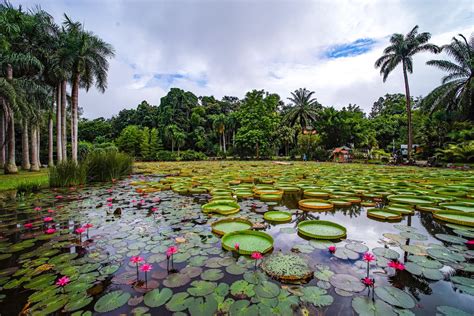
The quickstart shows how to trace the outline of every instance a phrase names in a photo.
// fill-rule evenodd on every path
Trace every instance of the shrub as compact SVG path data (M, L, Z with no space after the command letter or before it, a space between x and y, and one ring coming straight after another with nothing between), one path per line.
M21 182L16 185L17 194L37 192L41 190L44 186L45 185L41 182L35 182L27 181L29 182L24 181L26 182Z
M95 150L89 154L85 162L87 169L87 177L89 182L98 182L109 181L113 179L117 179L132 172L132 167L133 161L132 157L126 154L118 152L115 150Z
M64 161L54 166L49 169L49 183L51 187L66 187L80 185L86 183L87 175L87 168L85 163L76 163L72 161Z
M317 147L311 154L311 159L314 160L323 161L327 161L330 155L328 151L320 147Z
M180 155L180 160L186 161L203 160L207 160L207 156L204 153L191 150L185 150L187 151L182 151Z
M94 146L92 143L85 141L80 141L78 144L78 156L79 160L84 160L87 155L93 150Z
M158 151L156 155L156 160L161 161L176 161L178 157L177 158L177 154L170 151L162 150L160 151Z

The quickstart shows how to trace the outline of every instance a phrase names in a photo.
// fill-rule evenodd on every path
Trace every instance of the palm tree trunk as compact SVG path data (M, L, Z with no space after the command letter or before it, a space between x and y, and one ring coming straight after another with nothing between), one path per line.
M72 152L72 159L74 162L78 162L77 152L78 138L77 140L78 128L78 100L79 82L80 78L79 74L75 74L72 85L72 89L71 98L72 104L71 106L72 116L71 120L72 124L72 132L71 136Z
M29 134L28 125L28 121L25 119L23 123L22 130L22 169L25 170L29 170L31 166L30 162L29 147L29 141L28 132Z
M6 155L5 146L5 114L2 109L2 111L0 111L0 168L4 168L5 162L5 157L6 159L5 153ZM3 101L4 100L0 101L3 102Z
M62 153L62 159L63 161L67 161L67 120L66 105L67 101L66 97L67 97L66 91L67 83L64 79L61 84L61 131L62 129L61 135L62 139L61 143Z
M60 82L57 87L56 106L56 155L57 155L56 159L59 164L63 159L62 156L62 128L61 95L61 89L62 85Z
M411 107L411 103L410 92L409 88L407 72L405 62L403 62L403 70L405 87L406 101L407 120L408 128L408 160L412 159L411 158L412 144L413 143L412 138L412 126Z
M256 148L256 158L258 161L259 157L259 144L257 141Z
M15 137L14 118L14 114L11 108L7 104L4 108L5 114L5 118L7 134L7 139L8 145L7 149L8 153L7 160L4 167L4 174L14 174L19 172L16 165L15 148ZM7 66L7 80L9 81L13 80L13 68L9 63Z
M48 127L48 166L50 167L54 166L53 149L54 145L53 126L53 119L52 115L49 116Z
M226 153L226 144L225 133L222 133L223 143L223 152Z
M41 130L39 125L38 124L36 129L37 133L37 162L39 166L40 168L41 166L41 159L40 155L41 145Z
M38 152L38 142L37 135L38 137L37 128L37 124L36 126L35 124L31 126L31 165L31 171L39 171Z
M172 139L171 143L172 141L172 154L174 151L174 140Z

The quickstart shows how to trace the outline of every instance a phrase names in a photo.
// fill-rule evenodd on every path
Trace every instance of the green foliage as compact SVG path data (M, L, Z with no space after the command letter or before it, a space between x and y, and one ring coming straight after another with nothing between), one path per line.
M116 143L120 151L127 153L134 157L140 157L140 145L143 133L139 127L135 125L129 125L121 132L119 137L116 139Z
M148 127L145 127L142 131L142 135L140 145L140 154L143 160L150 160L151 156L150 143L150 131Z
M79 139L84 141L93 142L100 142L100 143L112 140L112 125L110 121L103 118L104 117L100 117L92 120L84 119L80 120L78 125L79 135Z
M87 177L87 167L85 163L78 163L68 160L57 164L49 169L49 185L52 187L67 187L81 185L86 183Z
M86 159L84 164L86 165L88 178L88 182L97 182L110 181L113 179L117 179L132 172L133 159L129 155L112 150L107 151L103 150L96 150L89 154Z
M191 150L185 150L187 151L182 151L179 156L180 160L183 161L192 161L203 160L207 160L207 156L204 153L198 152Z
M474 140L469 141L457 144L448 144L447 147L438 149L436 155L440 160L447 162L474 162Z
M170 151L164 150L160 150L162 151L158 151L156 155L156 160L159 161L176 161L178 157L177 154Z

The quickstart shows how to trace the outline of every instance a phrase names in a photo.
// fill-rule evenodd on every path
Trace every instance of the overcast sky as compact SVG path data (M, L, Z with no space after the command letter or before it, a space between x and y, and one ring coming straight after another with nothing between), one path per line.
M37 4L54 16L57 23L61 23L64 12L114 46L116 54L110 65L107 91L103 95L96 90L80 91L80 105L84 110L85 118L110 117L124 108L133 108L144 99L155 106L172 86L191 91L197 95L213 95L217 98L227 95L243 98L246 92L252 89L262 89L277 93L285 100L293 90L302 87L315 91L318 101L324 105L339 108L350 103L358 105L367 112L378 97L388 93L403 93L403 80L401 68L396 69L385 84L374 64L393 33L407 33L415 25L420 25L420 31L432 32L432 42L439 45L449 43L451 38L459 33L469 35L474 32L474 2L470 0L395 0L375 1L371 0L283 1L172 0L166 1L112 0L26 0L11 2L29 8ZM440 83L441 72L425 64L428 59L443 57L426 54L414 57L414 74L409 77L413 96L425 95Z

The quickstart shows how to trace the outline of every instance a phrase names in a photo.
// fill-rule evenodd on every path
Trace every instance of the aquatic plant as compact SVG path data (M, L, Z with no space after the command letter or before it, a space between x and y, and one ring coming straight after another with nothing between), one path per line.
M143 262L144 262L144 258L139 256L133 256L130 258L130 262L134 263L136 266L136 277L138 283L139 277L139 264Z
M151 271L153 267L151 264L145 263L141 265L140 270L145 273L145 288L147 288L147 273Z
M313 271L309 267L305 260L297 254L291 253L284 253L278 252L267 257L263 260L260 266L268 275L277 280L282 282L295 283L303 283L310 279L313 275Z
M80 240L80 244L82 244L82 234L87 230L83 227L79 227L81 228L77 228L75 231L79 236Z
M335 254L336 249L337 248L333 245L332 245L328 247L328 251L333 254L334 252Z
M255 264L254 269L256 270L258 262L258 260L262 259L263 257L261 253L259 252L254 252L251 254L251 258L255 260Z
M172 271L174 267L173 264L173 255L177 253L178 252L178 248L175 246L171 246L167 249L166 253L167 263L167 270L170 271L170 261L171 263L171 269Z

